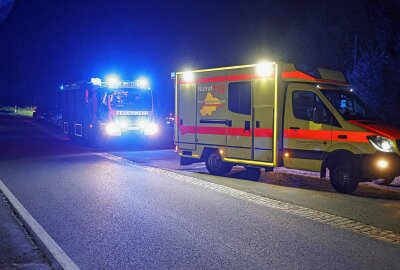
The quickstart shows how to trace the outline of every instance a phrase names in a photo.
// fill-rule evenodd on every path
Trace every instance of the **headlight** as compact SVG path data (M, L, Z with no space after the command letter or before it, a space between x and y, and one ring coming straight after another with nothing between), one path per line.
M369 136L368 139L375 148L380 151L385 152L395 152L395 149L392 141L389 139L385 137L379 136Z
M159 128L157 124L148 120L142 120L138 122L138 126L143 130L145 135L149 135L151 136L157 134L159 130Z
M149 123L147 120L141 120L138 122L138 126L142 129L145 129L146 127Z
M106 131L108 135L113 136L120 136L121 134L121 129L117 124L113 123L110 123L106 125Z
M118 122L119 127L122 129L126 129L128 126L128 122L124 120L122 120Z
M157 124L155 123L149 122L147 126L144 128L144 132L146 135L150 135L150 136L154 135L158 132L159 128Z

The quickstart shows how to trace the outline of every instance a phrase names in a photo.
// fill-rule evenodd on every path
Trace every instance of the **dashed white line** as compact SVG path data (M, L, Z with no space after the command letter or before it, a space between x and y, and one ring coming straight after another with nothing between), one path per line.
M339 216L316 210L290 203L264 197L239 190L218 184L205 181L191 176L187 176L176 172L158 168L145 166L136 163L121 157L106 153L97 153L104 158L122 163L136 166L155 173L164 175L178 180L187 182L221 193L227 194L231 196L261 205L265 207L276 209L284 212L289 213L338 228L344 229L373 238L379 240L395 244L400 244L400 234L395 232L363 223Z
M5 185L0 179L0 190L4 195L7 199L15 211L24 224L28 229L33 236L35 240L39 241L42 246L47 249L47 253L51 255L61 268L67 270L78 270L78 267L61 248L51 237L44 229L32 216L28 211Z

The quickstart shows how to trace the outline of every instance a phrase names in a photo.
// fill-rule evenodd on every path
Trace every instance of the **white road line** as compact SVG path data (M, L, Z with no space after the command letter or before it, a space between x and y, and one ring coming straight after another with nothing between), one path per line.
M13 208L23 223L28 229L33 236L36 241L39 241L43 247L47 249L48 252L61 267L66 270L78 270L78 267L61 248L51 237L43 228L32 216L24 207L8 188L4 184L0 179L0 190L4 195L10 203Z
M213 183L190 176L188 176L172 171L152 167L144 166L121 157L106 153L96 153L104 158L122 163L136 166L155 173L164 175L178 180L187 182L221 193L227 194L231 196L261 205L265 207L276 209L284 212L289 213L338 228L344 229L379 240L395 244L400 244L400 234L395 232L363 223L332 214L293 204L277 200L264 197L232 188L222 185Z

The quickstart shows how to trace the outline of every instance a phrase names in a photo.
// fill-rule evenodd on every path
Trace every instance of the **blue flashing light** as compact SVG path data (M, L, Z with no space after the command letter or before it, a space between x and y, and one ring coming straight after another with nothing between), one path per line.
M145 89L149 89L150 84L148 79L146 78L140 78L137 80L137 84L139 88Z
M101 82L102 82L100 78L91 78L91 82L93 85L97 85L101 86Z
M118 87L121 83L121 82L118 76L116 75L109 75L106 77L106 81L109 87Z

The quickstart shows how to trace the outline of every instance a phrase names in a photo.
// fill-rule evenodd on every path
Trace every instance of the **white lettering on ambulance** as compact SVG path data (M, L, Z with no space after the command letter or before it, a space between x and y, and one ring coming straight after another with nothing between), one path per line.
M212 86L210 85L211 86L198 85L198 92L211 92L212 90Z

